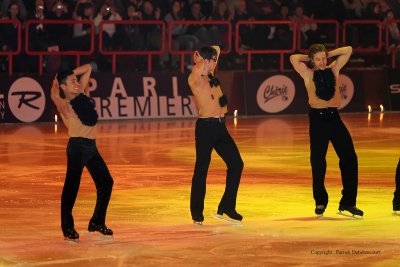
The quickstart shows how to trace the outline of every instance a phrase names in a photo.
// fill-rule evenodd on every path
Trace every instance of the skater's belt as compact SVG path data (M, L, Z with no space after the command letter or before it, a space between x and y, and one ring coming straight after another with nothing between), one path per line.
M225 117L221 117L215 118L216 117L212 117L208 118L199 118L199 120L204 121L211 122L215 122L224 123L225 121Z
M70 141L72 142L76 142L90 144L94 144L96 143L95 139L91 139L82 137L70 137Z
M327 110L336 111L337 109L337 107L332 107L318 108L311 108L310 106L310 110L313 111L320 111Z

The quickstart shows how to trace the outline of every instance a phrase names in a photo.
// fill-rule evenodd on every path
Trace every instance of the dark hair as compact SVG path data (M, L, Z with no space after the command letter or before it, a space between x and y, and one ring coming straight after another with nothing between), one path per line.
M17 16L18 20L21 20L21 8L17 1L11 1L8 6L7 9L7 14L10 19L11 17L10 8L14 5L18 6L18 12Z
M311 60L314 56L317 53L321 52L325 52L326 55L328 55L328 53L325 46L322 44L314 44L312 45L311 45L308 51L308 55L310 59Z
M91 8L93 7L92 3L79 3L79 4L76 10L76 14L80 17L83 17L84 15L85 8L86 9Z
M199 53L202 58L205 59L212 60L210 59L214 56L217 56L217 51L213 48L209 46L205 46L201 48L200 47Z
M66 70L62 71L57 74L57 78L59 85L64 84L62 83L66 83L65 82L68 77L69 76L74 74L75 73L71 70Z

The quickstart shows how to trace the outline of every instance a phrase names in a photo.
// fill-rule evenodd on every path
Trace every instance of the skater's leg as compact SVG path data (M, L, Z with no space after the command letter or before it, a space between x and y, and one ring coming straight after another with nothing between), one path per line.
M72 210L76 199L80 184L81 177L85 162L85 156L82 151L80 142L77 139L71 138L68 144L67 149L67 169L66 176L62 193L61 202L61 226L64 231L70 228L74 228L74 222L72 214Z
M219 209L226 210L235 210L236 206L236 202L238 189L243 168L244 165L238 149L234 141L228 132L225 125L223 123L220 128L222 132L222 137L215 146L215 150L224 161L227 165L226 186L223 196L219 205Z
M358 183L358 162L352 139L346 127L341 120L339 116L336 122L336 126L332 128L332 137L331 141L336 152L339 158L339 165L341 172L343 187L342 194L342 198L339 205L346 206L355 206L356 202Z
M310 152L311 150L310 160L312 169L313 185L313 196L315 200L315 205L322 205L326 207L328 203L328 195L324 183L326 171L326 155L328 147L329 141L329 134L327 126L324 120L324 115L319 113L318 110L312 110L309 115L310 121L310 128L309 132L310 138Z
M96 204L93 215L90 221L96 224L103 225L105 224L106 213L109 202L111 196L113 184L113 180L109 171L103 159L99 153L96 147L94 147L95 151L91 159L87 162L86 166L94 181L96 186L97 195L97 199Z
M396 188L394 193L393 204L393 210L395 211L399 211L400 209L400 157L398 163L396 170L396 174L395 178Z
M192 180L191 195L190 204L190 208L193 220L200 222L204 220L203 216L205 193L206 195L206 179L209 166L211 159L211 155L213 147L213 141L215 138L214 132L215 122L209 122L201 120L197 120L196 125L195 133L196 143L196 161L194 170L194 174Z

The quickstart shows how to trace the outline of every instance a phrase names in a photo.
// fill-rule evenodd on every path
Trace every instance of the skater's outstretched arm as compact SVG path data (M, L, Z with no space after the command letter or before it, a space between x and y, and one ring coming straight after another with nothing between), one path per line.
M80 76L79 82L80 86L80 91L86 95L90 94L89 93L88 88L92 68L90 64L86 64L81 66L80 66L73 70L74 74L78 76Z
M341 69L348 61L352 53L352 47L350 46L344 46L346 47L341 47L336 49L329 52L328 53L328 58L335 57L337 56L337 59L333 62L330 65L330 66L332 70L335 74L338 74Z

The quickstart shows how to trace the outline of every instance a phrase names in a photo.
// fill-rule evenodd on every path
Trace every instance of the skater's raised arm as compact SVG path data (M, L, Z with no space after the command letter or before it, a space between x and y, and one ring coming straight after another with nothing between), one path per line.
M310 60L308 55L302 54L295 54L290 56L290 61L296 72L300 74L300 75L304 80L308 79L308 75L310 71L305 62L307 62Z
M218 63L220 52L221 50L219 46L215 45L214 46L210 46L217 51L216 62L217 65Z
M218 46L206 46L208 47L203 47L199 50L194 53L193 59L195 64L192 69L192 71L188 79L189 85L192 91L196 95L200 91L208 88L212 86L209 79L213 77L214 71L216 67L220 50Z
M192 71L188 79L189 83L191 89L194 94L196 93L195 91L200 89L201 87L197 86L202 83L202 77L207 76L209 72L210 59L206 59L201 56L199 51L195 51L194 56L194 61L195 65L193 66Z
M81 66L80 66L73 70L73 73L78 76L80 76L79 83L80 87L80 91L86 95L88 95L89 94L88 89L89 82L92 69L91 65L90 64L86 64Z
M193 56L194 64L194 65L188 79L189 84L193 94L196 94L196 91L200 88L196 85L200 83L201 77L205 71L205 62L203 58L201 57L199 52L197 51L196 50Z
M204 65L205 63L204 58L200 55L199 51L195 51L194 55L193 56L194 62L195 64L192 69L192 74L196 76L198 76L202 74L204 69Z
M352 47L350 46L344 46L346 47L341 47L336 49L329 52L328 53L328 58L335 57L337 56L336 60L330 64L332 71L337 74L341 69L348 61L352 53Z
M213 46L209 47L206 47L202 49L201 48L201 52L197 51L195 51L194 56L194 61L195 65L192 70L192 74L194 74L194 76L206 76L210 73L214 74L213 73L217 65L220 53L220 47L218 46Z
M66 111L68 107L68 105L60 96L60 91L59 84L57 78L57 76L55 76L51 89L51 98L54 103L56 106L58 111L64 115L66 114Z

